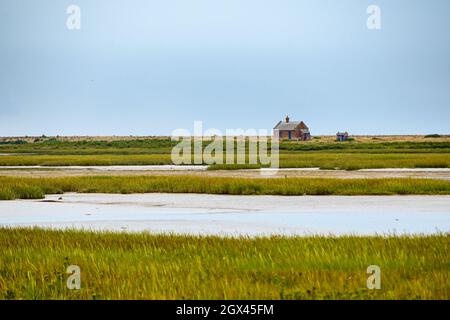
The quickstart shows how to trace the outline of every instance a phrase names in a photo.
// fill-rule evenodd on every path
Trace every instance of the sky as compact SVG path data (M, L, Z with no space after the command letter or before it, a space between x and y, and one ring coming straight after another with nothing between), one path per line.
M271 129L288 114L291 120L303 120L315 135L347 131L353 134L450 134L450 0L195 0L73 0L69 1L39 0L0 0L0 136L49 135L170 135L174 129L183 128L193 131L194 120L203 121L203 127L223 130L237 128ZM366 23L370 15L366 11L369 5L379 5L381 16L381 30L369 30ZM80 30L67 29L67 20L71 15L66 12L68 5L77 5L81 11Z

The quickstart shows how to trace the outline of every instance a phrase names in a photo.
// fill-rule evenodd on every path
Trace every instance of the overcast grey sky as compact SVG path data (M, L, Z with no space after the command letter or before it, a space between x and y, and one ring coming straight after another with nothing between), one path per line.
M450 0L312 0L308 1L294 0L81 0L64 1L44 0L0 0L0 135L148 135L169 134L176 128L192 129L194 120L202 120L206 128L271 128L287 114L294 120L304 120L310 127L312 134L332 134L343 129L354 134L407 134L450 133ZM381 30L368 30L366 7L376 3L381 9ZM66 9L72 3L81 8L81 30L68 30Z

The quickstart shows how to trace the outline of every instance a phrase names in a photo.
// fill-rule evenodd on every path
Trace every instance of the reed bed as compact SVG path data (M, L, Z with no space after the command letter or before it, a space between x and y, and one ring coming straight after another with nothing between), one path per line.
M309 237L229 238L119 233L101 233L69 230L59 231L25 228L14 229L0 228L0 299L441 299L448 300L450 296L449 267L450 255L450 239L449 235L386 237ZM69 265L78 265L81 270L81 290L69 290L66 286L67 277L66 270ZM366 286L368 265L378 265L381 269L381 290L368 290Z
M234 178L179 175L181 176L81 176L48 178L38 177L0 177L0 199L4 200L21 199L41 199L47 194L60 194L66 192L91 193L119 193L123 194L138 193L192 193L215 194L248 195L281 195L285 196L302 195L436 195L450 195L450 181L441 180L398 178L368 179L339 179L317 178L281 178L277 179L265 178Z
M318 167L322 169L336 169L349 170L379 168L450 168L450 153L433 153L429 152L421 153L362 153L322 152L293 152L293 153L280 153L280 167L285 168L299 168ZM29 166L33 165L46 166L75 166L140 165L168 165L173 163L170 154L114 154L78 155L14 155L0 156L0 166ZM250 166L246 160L246 164L218 164L209 166L211 170L235 169L248 168L255 168L262 167L258 164Z

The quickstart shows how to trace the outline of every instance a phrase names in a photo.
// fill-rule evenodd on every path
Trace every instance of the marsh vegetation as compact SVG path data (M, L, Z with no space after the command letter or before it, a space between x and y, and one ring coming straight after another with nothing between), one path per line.
M318 167L324 169L337 169L352 170L368 168L450 168L450 138L428 139L424 138L420 140L402 141L369 140L365 139L343 142L334 142L327 139L317 139L307 142L281 142L280 147L280 168L303 168ZM33 165L46 166L142 165L161 165L172 164L171 150L178 143L167 138L104 141L100 140L89 140L69 141L51 138L29 143L4 143L0 145L0 151L3 155L0 159L0 166L29 166ZM213 164L210 169L234 169L247 168L241 164ZM262 166L259 162L249 166L253 168L258 168ZM248 164L249 149L247 144L245 150ZM207 146L210 141L203 141L203 149ZM236 154L237 144L233 150Z
M60 194L66 192L91 193L119 193L123 194L136 193L193 193L216 194L249 195L382 195L405 195L409 194L426 195L438 194L443 195L450 194L450 181L425 179L399 179L395 178L375 179L339 179L317 178L281 178L277 179L263 178L235 178L180 175L176 176L85 176L42 178L16 177L0 177L0 199L4 200L21 199L39 199L44 198L45 194Z
M0 282L0 299L7 299L445 299L450 299L449 265L450 239L447 235L387 237L306 237L230 238L120 233L102 233L75 231L55 231L36 229L4 229L0 230L0 259L1 263ZM367 290L366 285L367 275L366 270L369 265L378 265L382 269L381 290ZM66 268L70 265L78 265L81 270L81 290L68 290L66 286Z

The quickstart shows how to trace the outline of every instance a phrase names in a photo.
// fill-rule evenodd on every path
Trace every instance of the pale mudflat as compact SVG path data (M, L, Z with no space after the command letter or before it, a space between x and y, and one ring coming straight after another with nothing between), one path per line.
M214 177L269 178L283 178L287 177L298 178L340 178L344 179L371 178L418 178L450 180L450 168L439 168L383 169L364 169L351 171L339 170L320 170L317 168L282 168L275 171L273 170L246 169L242 170L206 170L208 166L181 166L167 165L129 166L124 165L120 166L72 166L56 167L34 166L0 166L0 176L44 177L80 176L93 175L194 175ZM271 174L261 174L265 172Z
M342 170L321 170L318 168L296 168L262 169L224 170L207 170L207 166L201 165L188 165L184 166L170 165L122 165L120 166L8 166L0 166L0 176L35 177L62 177L67 176L106 175L117 175L121 176L132 175L197 175L211 177L267 178L325 178L358 179L401 178L436 179L450 180L450 168L405 168L363 169L350 171Z
M77 194L49 195L43 200L26 200L0 201L0 225L13 227L20 226L33 226L62 229L69 228L110 231L121 231L207 235L239 236L294 235L330 235L423 234L446 233L450 232L450 196L255 196L212 195L200 194L155 194L122 195L114 194Z

